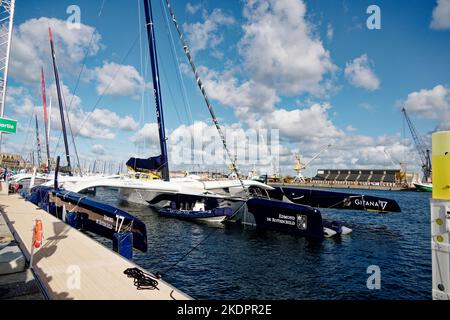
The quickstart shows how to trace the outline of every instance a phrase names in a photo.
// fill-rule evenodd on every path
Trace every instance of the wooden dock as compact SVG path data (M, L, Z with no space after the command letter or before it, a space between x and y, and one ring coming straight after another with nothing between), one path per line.
M32 232L35 219L42 219L44 239L42 247L34 252L33 263L34 273L48 299L115 300L182 300L191 298L162 280L158 278L158 289L148 290L138 290L134 283L134 278L129 278L124 273L125 269L137 267L143 271L148 272L79 231L71 227L60 220L17 195L0 195L0 210L27 260L30 261L30 252L32 245Z

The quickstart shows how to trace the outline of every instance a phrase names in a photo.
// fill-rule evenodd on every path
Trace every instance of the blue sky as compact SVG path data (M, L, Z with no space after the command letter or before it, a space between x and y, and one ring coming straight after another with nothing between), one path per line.
M222 124L229 127L279 129L283 144L280 161L282 172L292 174L293 152L300 152L307 161L325 145L331 143L335 146L319 158L309 170L311 175L319 167L392 167L382 150L387 150L394 162L406 161L411 170L417 170L417 161L408 130L404 130L400 106L406 105L420 133L429 141L429 133L437 129L450 129L450 97L450 1L349 1L267 0L193 1L172 1L173 9L194 53L194 58ZM147 124L155 122L153 99L150 95L150 69L144 65L148 55L144 28L139 28L139 6L143 4L139 0L51 1L20 1L16 2L15 33L12 45L9 102L6 106L6 115L19 120L21 132L7 138L5 147L13 152L29 152L33 134L25 132L35 105L38 113L42 105L39 88L39 67L44 64L49 95L54 95L53 77L46 33L49 24L55 33L57 56L61 77L67 88L65 98L68 105L72 98L86 49L90 51L77 91L71 119L75 127L91 111L102 94L96 113L88 118L89 127L75 139L82 158L88 160L125 161L131 155L149 156L157 153L156 127ZM186 63L178 38L174 38L176 54L179 60L191 110L189 115L182 93L160 0L153 1L167 128L170 136L174 131L182 135L192 123L190 119L211 126L209 115ZM381 30L369 30L366 26L367 6L377 4L381 10ZM66 10L73 3L81 9L81 30L69 31L65 22L69 15ZM58 113L54 113L51 148L61 155L63 148L55 148L59 134L57 120ZM112 73L119 74L108 89ZM94 30L94 41L89 41ZM144 10L141 6L141 24Z

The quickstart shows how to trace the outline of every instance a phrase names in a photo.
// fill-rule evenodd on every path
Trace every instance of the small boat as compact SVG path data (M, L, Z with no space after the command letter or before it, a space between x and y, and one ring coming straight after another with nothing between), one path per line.
M158 210L159 214L163 216L176 218L180 219L193 220L203 222L207 222L222 223L227 218L233 216L233 209L229 207L221 208L215 208L208 210L202 210L198 208L195 208L191 210L176 209L176 203L172 201L172 207L168 207L162 208Z
M220 195L210 195L206 196L198 195L176 194L163 194L148 202L149 204L157 209L161 216L204 222L213 222L220 223L233 216L236 209L240 202L229 199ZM170 204L162 207L154 204L163 202Z
M425 192L432 192L432 184L430 183L421 183L417 182L419 183L414 183L414 185L416 189L416 191Z

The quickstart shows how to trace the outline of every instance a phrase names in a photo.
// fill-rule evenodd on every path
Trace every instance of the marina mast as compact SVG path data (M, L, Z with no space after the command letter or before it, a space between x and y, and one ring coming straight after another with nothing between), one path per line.
M70 159L69 148L67 138L67 133L65 124L64 111L61 91L58 71L57 69L55 53L53 41L51 28L49 26L49 36L52 55L53 66L54 70L56 86L58 98L60 112L62 128L65 148L67 164L70 176L72 175L71 170L71 164Z
M145 13L146 25L150 55L154 93L156 108L156 113L159 131L161 154L161 160L162 164L161 167L162 179L166 181L170 181L169 174L169 170L167 149L165 132L164 117L162 103L162 99L159 76L159 71L155 37L151 1L149 0L144 0Z
M39 134L39 130L37 114L35 114L35 119L36 131L37 149L37 153L38 169L40 166L42 161L41 152L41 146Z
M44 116L45 136L46 143L47 163L47 171L50 172L51 170L51 160L50 156L49 137L49 128L48 124L47 107L46 92L45 85L45 81L43 67L41 69L41 80L42 92L43 106Z

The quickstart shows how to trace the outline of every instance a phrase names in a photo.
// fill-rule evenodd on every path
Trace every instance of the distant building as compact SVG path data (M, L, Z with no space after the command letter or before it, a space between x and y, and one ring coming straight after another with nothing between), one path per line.
M26 163L22 157L22 156L14 154L1 153L0 156L0 167L5 168L5 167L11 169L21 169L26 167Z
M311 178L311 183L326 184L354 185L395 186L406 185L410 183L411 175L406 173L399 169L375 169L371 170L365 169L357 170L359 169L319 169L315 177Z

